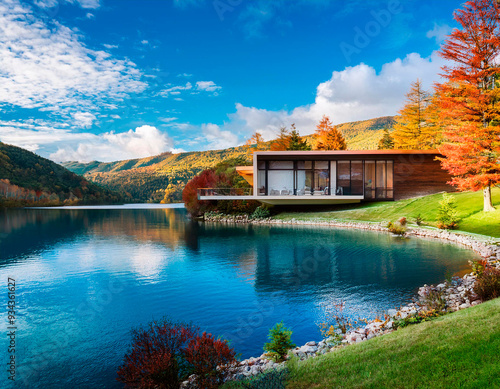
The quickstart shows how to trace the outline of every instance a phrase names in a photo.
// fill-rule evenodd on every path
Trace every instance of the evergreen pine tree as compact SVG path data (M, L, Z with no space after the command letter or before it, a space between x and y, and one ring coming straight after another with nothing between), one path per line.
M384 129L384 134L380 140L379 139L378 148L379 150L388 149L394 149L394 140L391 135L388 129Z
M287 149L288 150L311 150L311 146L301 137L295 127L295 124L292 124L291 127L292 129L290 133L289 142Z

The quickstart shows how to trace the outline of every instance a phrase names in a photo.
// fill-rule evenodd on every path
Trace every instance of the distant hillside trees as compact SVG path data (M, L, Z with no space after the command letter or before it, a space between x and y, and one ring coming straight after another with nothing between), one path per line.
M378 150L390 149L394 149L394 140L390 133L388 129L385 129L382 137L379 141L378 146Z
M431 94L423 89L421 81L419 80L411 84L411 89L406 95L406 102L403 108L399 111L399 115L396 119L392 136L394 140L394 148L399 149L434 149L438 145L441 131L436 120L436 106L433 102L433 98Z
M340 130L334 125L326 114L321 120L317 126L315 137L315 150L346 150L347 146L346 142Z
M453 64L442 68L446 82L438 85L437 90L440 97L439 106L445 127L444 135L445 141L438 150L445 156L441 160L442 166L453 175L452 183L460 190L483 190L484 211L492 211L491 186L500 184L500 112L498 105L500 98L500 67L497 62L500 55L500 11L498 2L487 0L473 0L465 3L464 8L456 11L455 19L461 25L461 29L454 29L438 53Z
M61 166L49 160L21 148L0 142L0 205L16 205L47 204L53 205L65 203L114 203L122 200L121 196L97 185L92 183Z

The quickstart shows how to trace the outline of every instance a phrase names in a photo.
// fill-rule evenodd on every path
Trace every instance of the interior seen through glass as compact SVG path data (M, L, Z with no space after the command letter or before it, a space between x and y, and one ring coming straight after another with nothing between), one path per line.
M334 195L338 196L347 195L363 196L367 199L393 199L393 161L379 160L339 160L337 161L259 161L257 182L258 188L258 195L281 196L295 195L299 196L318 195Z

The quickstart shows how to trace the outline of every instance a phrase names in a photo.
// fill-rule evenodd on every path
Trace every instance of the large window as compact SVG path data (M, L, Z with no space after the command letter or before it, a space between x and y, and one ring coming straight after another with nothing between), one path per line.
M369 161L353 160L349 161L337 161L337 184L336 195L364 195L365 199L393 199L393 161Z
M282 196L287 195L307 196L312 195L363 196L367 199L390 199L394 198L393 177L393 161L379 160L335 160L333 161L259 161L257 176L258 195Z
M336 195L351 195L350 184L350 161L337 161L337 190Z
M329 195L329 181L330 183L329 177L330 173L329 172L329 161L314 161L314 194L320 194Z
M375 184L376 180L375 161L365 161L365 166L364 191L365 199L376 199L376 193Z
M268 161L268 195L273 196L286 195L290 195L294 193L294 161Z

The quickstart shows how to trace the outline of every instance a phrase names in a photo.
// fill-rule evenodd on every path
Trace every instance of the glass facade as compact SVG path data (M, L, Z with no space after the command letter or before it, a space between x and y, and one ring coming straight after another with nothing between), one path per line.
M308 161L259 161L257 175L258 195L277 196L286 196L290 195L303 196L315 195L356 196L364 196L366 200L393 199L394 195L393 180L393 160L310 160Z

